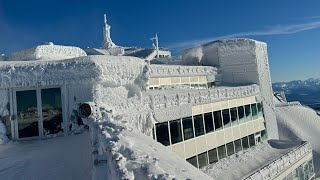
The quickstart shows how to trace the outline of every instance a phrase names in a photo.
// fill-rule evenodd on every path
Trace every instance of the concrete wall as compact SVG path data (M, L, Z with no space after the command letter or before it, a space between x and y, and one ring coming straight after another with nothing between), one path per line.
M268 60L267 47L266 43L261 42L249 39L227 39L229 40L216 41L197 48L202 48L201 52L204 54L201 57L200 64L207 66L216 66L220 71L221 84L258 84L261 92L261 96L265 112L266 122L268 134L268 137L272 139L278 139L278 130L274 108L273 95ZM190 58L186 52L183 60L187 62L187 60L192 58L192 53Z

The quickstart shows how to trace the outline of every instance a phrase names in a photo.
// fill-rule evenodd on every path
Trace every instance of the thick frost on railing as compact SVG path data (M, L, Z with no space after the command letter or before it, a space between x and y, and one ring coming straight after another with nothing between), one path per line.
M312 151L311 145L307 142L302 142L304 143L300 145L295 148L282 156L281 157L262 167L256 172L247 177L246 180L258 180L273 179L279 175L280 175L280 173L289 168L296 162L309 153L313 152Z
M208 66L191 66L171 65L158 65L152 64L151 67L151 77L164 77L183 76L213 76L217 74L217 68Z
M150 109L155 110L155 117L157 122L170 120L181 117L181 116L186 117L191 115L191 109L193 105L203 104L217 102L224 100L233 99L257 95L260 93L259 86L254 84L254 85L243 86L233 87L222 87L203 90L189 91L167 91L163 92L151 91L147 95L143 97L143 104L148 105Z

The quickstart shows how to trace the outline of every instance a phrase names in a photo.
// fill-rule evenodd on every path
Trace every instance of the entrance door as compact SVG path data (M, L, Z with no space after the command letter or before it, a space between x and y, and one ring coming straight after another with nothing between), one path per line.
M28 137L39 136L39 121L38 116L37 97L36 90L29 90L25 91L16 91L16 114L18 130L18 138L24 138Z
M42 115L43 129L44 135L55 134L61 132L62 128L61 129L62 117L62 109L61 96L61 92L60 88L52 88L48 89L41 89L41 98L42 106L41 104L42 111Z
M61 92L60 88L47 88L45 89L30 90L20 91L15 91L14 97L15 101L14 105L15 105L14 111L16 116L15 126L15 135L16 139L27 138L39 136L41 137L45 135L55 134L62 131L61 123L62 125L62 109Z

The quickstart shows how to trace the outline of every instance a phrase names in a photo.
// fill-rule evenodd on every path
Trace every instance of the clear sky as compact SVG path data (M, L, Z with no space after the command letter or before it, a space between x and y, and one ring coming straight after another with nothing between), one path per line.
M263 41L268 43L269 60L271 69L272 82L312 78L320 78L320 0L303 1L295 0L272 0L264 1L242 0L163 0L159 1L145 0L92 0L88 1L80 0L0 0L0 52L9 55L15 51L30 47L50 41L56 44L69 45L84 47L101 47L102 37L103 13L107 14L108 23L112 25L111 36L114 42L119 45L137 46L142 47L151 46L150 38L157 32L159 36L161 46L171 48L175 53L184 48L225 37L247 37Z

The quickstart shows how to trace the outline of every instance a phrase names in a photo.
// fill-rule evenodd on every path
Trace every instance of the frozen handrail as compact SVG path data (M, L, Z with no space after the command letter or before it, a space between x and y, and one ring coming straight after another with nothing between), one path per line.
M265 179L273 179L278 176L281 172L289 168L292 164L293 163L288 163L288 160L296 162L297 161L306 155L307 153L312 152L311 146L308 142L304 141L303 144L300 145L273 161L266 165L262 167L256 172L245 178L246 180ZM281 166L278 165L281 164Z

